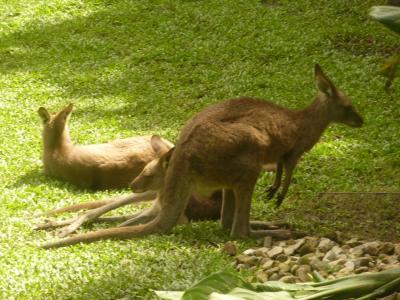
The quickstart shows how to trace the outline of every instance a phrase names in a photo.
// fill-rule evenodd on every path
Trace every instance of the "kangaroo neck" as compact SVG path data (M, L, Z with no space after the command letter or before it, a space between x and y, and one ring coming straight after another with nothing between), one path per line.
M62 152L71 150L73 148L73 144L71 140L69 132L68 127L66 127L59 133L57 133L52 137L46 141L46 137L44 142L46 150L51 151L58 151Z
M324 131L329 125L331 122L329 111L329 107L328 103L326 99L324 99L323 95L318 95L314 100L309 106L295 113L298 125L299 135L304 137L302 142L304 145L305 150L309 150L318 140Z

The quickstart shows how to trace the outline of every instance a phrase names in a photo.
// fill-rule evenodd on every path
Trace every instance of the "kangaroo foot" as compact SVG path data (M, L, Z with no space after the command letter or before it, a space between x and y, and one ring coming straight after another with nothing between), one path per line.
M78 219L76 218L70 218L72 219L68 219L59 221L52 221L50 220L43 223L38 224L33 228L36 230L43 230L56 228L66 226L76 221Z

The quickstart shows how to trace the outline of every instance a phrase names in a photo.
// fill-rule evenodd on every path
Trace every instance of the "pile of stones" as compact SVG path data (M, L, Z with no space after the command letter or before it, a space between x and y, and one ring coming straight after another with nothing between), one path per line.
M333 279L353 274L358 274L366 272L375 272L393 268L400 268L400 243L395 243L375 241L367 242L354 238L340 244L328 238L308 237L295 240L279 241L273 242L268 236L264 242L264 247L253 249L248 249L241 254L236 256L236 260L235 264L237 269L248 269L254 272L257 281L262 282L270 280L279 280L288 283L306 282L311 281L313 273L320 275L326 279Z

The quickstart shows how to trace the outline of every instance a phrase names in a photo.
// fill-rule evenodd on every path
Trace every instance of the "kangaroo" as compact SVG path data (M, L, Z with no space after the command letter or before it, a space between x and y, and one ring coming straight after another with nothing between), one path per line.
M68 123L73 107L71 103L57 113L51 114L43 107L39 108L38 113L43 121L43 141L44 147L43 156L44 170L45 174L70 182L82 188L96 190L100 189L121 188L128 187L129 183L138 175L146 164L156 158L157 154L150 145L151 136L142 136L115 140L108 143L88 145L74 145L71 140L68 127ZM174 145L165 139L163 141L172 147Z
M314 65L315 82L319 91L313 102L306 108L299 110L291 110L264 100L246 97L228 100L209 106L192 118L183 128L170 159L163 188L158 195L162 208L156 218L146 224L140 225L100 230L45 244L44 248L64 246L83 241L88 242L109 238L126 238L142 236L155 233L166 233L172 229L182 214L192 193L197 192L204 194L223 188L223 200L221 216L222 227L229 230L231 238L256 237L273 234L268 230L250 230L249 217L253 190L263 165L271 163L278 163L276 178L270 190L271 198L279 188L284 167L285 175L282 188L277 197L280 204L287 193L293 170L302 154L312 148L330 123L342 123L352 127L361 127L364 121L355 109L350 100L343 92L336 88L332 81L326 76L319 65Z
M159 191L163 189L165 176L168 165L173 149L170 145L163 142L159 136L152 136L151 140L151 144L154 150L160 157L155 159L147 164L142 171L133 181L130 186L136 194L98 201L78 204L47 212L46 215L53 215L58 213L75 211L86 208L90 208L91 210L77 217L60 221L50 221L37 225L36 229L46 229L58 227L64 227L56 233L58 237L64 237L75 231L84 223L95 220L105 222L126 221L119 226L135 225L148 222L154 219L162 208L158 195ZM203 197L200 195L192 195L184 212L178 222L180 224L184 224L190 221L207 220L216 220L220 218L220 214L222 202L222 190L217 190L209 197ZM151 207L132 215L125 216L99 217L113 209L129 204L146 201L151 201L155 199ZM251 221L251 228L270 229L277 229L288 224L281 223L279 224L269 222Z

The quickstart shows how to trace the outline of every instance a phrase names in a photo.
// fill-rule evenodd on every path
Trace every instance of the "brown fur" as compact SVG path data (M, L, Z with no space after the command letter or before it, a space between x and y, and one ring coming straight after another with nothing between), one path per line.
M51 114L43 107L39 108L38 112L43 121L43 139L44 149L43 154L44 172L48 175L70 182L82 188L93 189L125 188L141 171L146 164L157 157L156 153L150 145L151 136L142 136L115 140L108 143L89 145L74 145L71 141L68 126L68 120L72 111L73 106L70 104L56 114ZM172 146L169 141L163 140L167 143Z
M163 189L160 193L160 212L155 219L144 225L101 230L46 244L45 248L70 245L82 241L89 242L109 238L126 238L170 231L183 213L191 194L195 192L205 195L220 188L224 189L222 215L222 226L229 230L232 238L264 235L272 233L250 231L249 218L252 194L256 182L263 165L270 163L278 163L277 175L272 191L272 195L279 187L283 167L286 172L282 190L277 198L281 202L288 189L293 169L302 154L312 148L329 124L333 122L346 124L353 127L361 126L363 121L346 96L334 86L318 65L315 65L315 81L320 92L310 106L300 110L291 110L263 100L245 97L222 102L208 107L191 119L183 129L170 160Z

